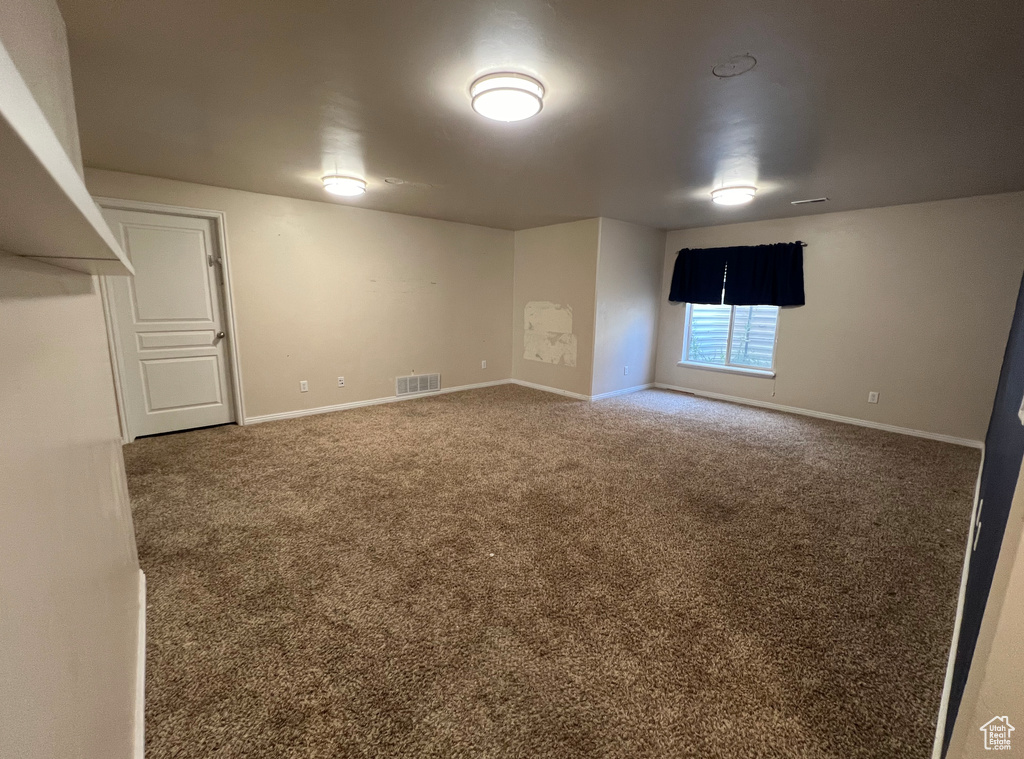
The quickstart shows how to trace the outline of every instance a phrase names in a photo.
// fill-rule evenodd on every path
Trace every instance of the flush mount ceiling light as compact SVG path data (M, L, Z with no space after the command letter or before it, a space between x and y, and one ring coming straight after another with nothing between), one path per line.
M757 59L747 53L742 55L735 55L726 60L719 63L713 67L712 72L717 78L730 78L739 76L751 70L757 65Z
M750 186L737 186L721 188L712 191L711 195L713 202L722 205L740 205L752 201L756 193L756 187Z
M470 89L473 109L479 114L487 118L499 121L510 122L526 119L538 114L543 107L544 88L538 81L526 75L515 73L499 73L484 76L474 81Z
M364 194L366 190L366 181L354 177L335 175L329 175L322 178L325 190L331 194L348 197L358 196Z

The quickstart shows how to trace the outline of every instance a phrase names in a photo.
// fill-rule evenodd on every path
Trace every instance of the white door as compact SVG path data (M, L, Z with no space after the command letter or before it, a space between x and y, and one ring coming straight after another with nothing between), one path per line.
M135 268L135 277L109 277L107 287L118 347L128 438L232 422L235 418L227 356L227 340L222 306L220 262L212 220L147 212L103 209L104 216Z

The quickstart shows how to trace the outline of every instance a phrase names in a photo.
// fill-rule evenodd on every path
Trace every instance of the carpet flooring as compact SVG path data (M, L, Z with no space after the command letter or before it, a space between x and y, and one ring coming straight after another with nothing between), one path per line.
M654 390L590 404L511 385L260 425L214 428L136 441L124 448L141 560L149 588L146 729L148 758L437 757L856 757L929 757L951 631L979 451L921 439Z

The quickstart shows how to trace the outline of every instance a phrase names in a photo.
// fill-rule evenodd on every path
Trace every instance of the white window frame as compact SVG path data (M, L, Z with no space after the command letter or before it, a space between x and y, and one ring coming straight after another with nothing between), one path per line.
M772 350L772 365L770 369L731 363L731 353L736 305L730 305L730 317L725 360L726 364L712 364L688 360L690 338L692 329L692 304L686 303L683 349L681 361L677 362L678 366L760 377L772 378L776 376L775 367L779 329L779 321L777 318Z

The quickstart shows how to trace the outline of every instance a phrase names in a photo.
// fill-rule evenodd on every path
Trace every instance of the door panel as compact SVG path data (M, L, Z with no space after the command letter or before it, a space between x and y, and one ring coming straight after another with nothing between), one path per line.
M227 352L221 296L221 277L212 220L154 213L107 209L102 212L135 267L135 277L111 279L108 285L122 372L122 383L129 438L235 421Z
M213 321L216 310L208 276L208 257L211 253L206 236L200 231L132 226L125 224L123 228L126 243L124 247L135 267L136 276L129 280L136 322Z
M214 343L216 333L211 330L197 330L199 331L179 332L144 333L137 333L139 351L189 347L200 347Z
M186 358L172 358L153 360L144 360L140 362L143 372L143 385L147 395L147 410L151 412L172 409L192 408L220 404L222 400L219 384L220 365L217 356L197 356Z

